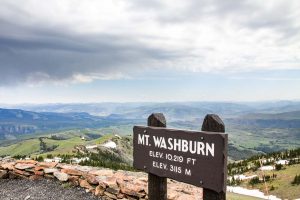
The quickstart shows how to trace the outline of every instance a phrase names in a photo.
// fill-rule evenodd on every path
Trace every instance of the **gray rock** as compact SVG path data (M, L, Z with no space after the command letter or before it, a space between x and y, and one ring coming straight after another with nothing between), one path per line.
M58 172L58 169L54 168L45 168L44 171L45 174L51 174L55 172Z
M36 166L33 164L29 164L17 163L15 166L16 169L19 169L21 170L33 168Z
M68 180L69 176L68 174L61 172L54 172L53 174L58 180L63 182Z

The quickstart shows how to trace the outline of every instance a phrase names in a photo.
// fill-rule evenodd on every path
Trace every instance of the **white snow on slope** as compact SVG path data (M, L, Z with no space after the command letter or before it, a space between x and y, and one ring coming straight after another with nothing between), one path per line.
M107 148L113 148L113 149L117 147L116 143L112 141L109 141L105 143L101 146L103 146Z
M271 195L267 196L264 195L264 193L256 189L254 190L252 190L240 187L227 186L227 191L230 192L234 193L239 194L255 197L262 198L262 199L275 200L281 200L281 199L276 197L276 196Z

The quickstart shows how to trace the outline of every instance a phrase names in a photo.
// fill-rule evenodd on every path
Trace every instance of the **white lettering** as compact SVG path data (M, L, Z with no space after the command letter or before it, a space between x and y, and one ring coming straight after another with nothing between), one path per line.
M181 140L180 139L176 140L178 139L174 139L174 150L177 151L175 150L180 151L181 151ZM177 148L178 148L178 149L177 150Z
M214 143L206 143L199 141L194 141L181 139L169 138L166 139L165 137L153 136L153 142L155 147L158 148L166 149L175 151L188 152L192 154L196 154L206 156L210 156L214 157L215 150L215 146ZM140 135L139 133L138 138L138 144L140 144L150 146L149 139L149 135ZM195 161L191 159L187 162L191 163L192 162L194 166ZM160 157L162 156L158 156L156 157Z
M205 155L204 150L205 146L203 142L198 142L197 145L197 154L200 154ZM200 152L201 150L201 154Z
M167 149L167 144L166 146L165 138L162 138L160 149L161 148Z
M191 170L189 169L185 169L185 175L191 176Z
M186 140L182 140L182 152L187 152L189 150L188 145L188 141Z
M160 148L161 143L162 139L162 137L159 137L153 136L153 138L155 146L156 147Z
M208 157L208 152L210 152L210 153L214 158L214 143L212 143L210 147L209 143L206 143L206 154Z
M138 144L140 144L144 145L144 135L138 134Z
M173 138L168 138L168 145L169 145L168 149L171 150L173 149L173 143L172 142Z
M196 145L197 142L195 141L191 141L189 142L190 146L189 144L190 148L189 146L190 150L190 153L195 154L197 150Z

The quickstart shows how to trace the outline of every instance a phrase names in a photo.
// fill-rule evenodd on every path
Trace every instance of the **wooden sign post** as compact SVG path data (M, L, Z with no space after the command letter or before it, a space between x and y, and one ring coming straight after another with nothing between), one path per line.
M148 173L148 194L149 200L167 200L167 178L169 178L197 186L203 188L204 200L224 200L226 191L227 161L227 143L228 138L224 131L224 125L220 118L216 115L207 115L203 123L202 130L210 130L211 132L170 129L166 129L166 121L163 114L157 113L149 116L148 121L148 126L134 126L133 130L134 134L133 143L134 148L133 157L134 158L133 165L136 169L142 170Z
M149 200L167 200L167 178L165 177L161 177L154 174L148 173L148 196ZM159 127L166 127L166 120L163 114L161 113L152 113L148 118L148 126Z
M212 132L218 132L225 133L225 126L223 122L218 115L210 114L208 116L207 114L203 122L201 130L203 131ZM226 189L225 191L217 192L214 191L209 189L203 188L203 200L226 200ZM224 173L224 182L225 182L227 178L227 169L223 172L226 173L225 175ZM224 165L228 166L227 165L227 157L228 156L224 157ZM227 153L227 145L224 147L226 148L225 150Z

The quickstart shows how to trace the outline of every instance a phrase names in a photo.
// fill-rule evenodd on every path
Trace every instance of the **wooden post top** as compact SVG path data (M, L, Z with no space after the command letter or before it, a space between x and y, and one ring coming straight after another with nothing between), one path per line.
M162 114L164 113L152 113L148 118L148 126L161 127L166 127L166 120L164 115Z

